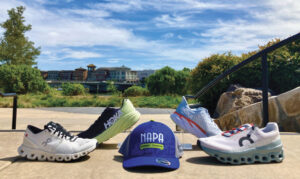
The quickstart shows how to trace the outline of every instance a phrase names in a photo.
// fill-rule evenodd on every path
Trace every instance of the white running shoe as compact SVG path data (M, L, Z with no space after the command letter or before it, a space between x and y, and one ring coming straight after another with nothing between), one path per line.
M221 133L222 132L218 127L210 116L206 108L201 107L195 108L191 108L188 104L184 96L183 96L181 102L174 113L171 115L171 119L181 128L185 131L194 135L198 138L207 137L217 135Z
M259 128L249 124L246 124L238 128L225 132L220 135L204 138L199 139L202 148L205 152L211 156L216 157L220 161L224 163L237 164L247 164L257 162L268 163L273 161L280 162L284 159L282 142L281 141L277 123L269 122L265 128L259 129Z
M44 130L38 128L30 125L28 125L24 135L23 144L18 148L18 152L20 156L25 157L28 159L32 160L39 159L37 160L62 161L69 161L74 160L86 155L92 151L96 148L97 140L95 139L86 139L78 138L77 136L73 136L63 128L59 123L49 122L44 128Z

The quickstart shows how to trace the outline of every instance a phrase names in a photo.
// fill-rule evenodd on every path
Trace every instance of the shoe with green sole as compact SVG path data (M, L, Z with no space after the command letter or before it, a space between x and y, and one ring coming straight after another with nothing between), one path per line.
M140 117L140 113L135 109L133 105L129 99L124 99L122 105L119 109L108 107L104 110L100 117L85 131L81 132L78 136L78 137L85 138L89 138L89 139L93 138L97 139L98 143L102 143L106 141L120 133L128 129L134 125L139 119Z

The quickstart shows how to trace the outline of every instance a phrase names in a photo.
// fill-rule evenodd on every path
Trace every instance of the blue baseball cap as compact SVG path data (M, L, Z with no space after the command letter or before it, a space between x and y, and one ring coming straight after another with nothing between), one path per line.
M180 146L180 144L173 132L169 127L162 123L153 121L149 121L139 125L129 134L123 143L119 151L124 156L123 165L124 168L130 168L144 166L154 166L167 168L172 169L176 169L180 167L179 158L182 156L183 152Z

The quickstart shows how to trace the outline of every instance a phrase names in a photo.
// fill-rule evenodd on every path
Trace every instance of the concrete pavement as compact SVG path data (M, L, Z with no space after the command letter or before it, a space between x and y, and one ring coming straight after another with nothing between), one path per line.
M66 163L31 161L21 158L17 156L17 148L22 142L23 136L23 132L7 132L11 125L11 110L0 108L0 178L97 178L192 178L230 178L234 177L253 178L299 178L300 174L300 135L296 133L282 133L282 139L284 146L285 160L281 163L242 165L238 166L226 165L220 163L215 159L207 155L195 146L193 146L193 150L186 151L180 161L181 166L178 170L172 171L145 168L137 170L124 170L122 167L122 156L118 153L117 144L123 141L129 133L121 133L111 139L98 147L95 151L78 161ZM35 125L41 127L50 120L60 123L69 130L77 131L86 129L99 116L95 114L87 114L64 112L52 112L47 110L25 109L19 109L17 129L25 129L27 124ZM175 126L167 114L159 114L155 115L142 115L140 121L134 127L139 124L153 119L164 123L175 130ZM196 138L190 134L176 133L182 143L187 143L196 144Z

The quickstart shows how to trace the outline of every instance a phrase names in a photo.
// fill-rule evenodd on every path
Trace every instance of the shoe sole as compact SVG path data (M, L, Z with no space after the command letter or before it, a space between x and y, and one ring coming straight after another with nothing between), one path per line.
M26 146L22 144L18 149L18 151L19 155L26 158L30 160L34 160L45 161L45 160L52 161L57 161L61 162L62 161L66 161L66 162L78 159L81 157L85 156L91 152L96 148L96 144L88 149L81 152L70 154L54 154L50 153L40 150L31 148Z
M219 161L223 163L227 163L236 165L243 164L252 164L256 162L264 163L277 162L281 162L284 158L284 154L282 145L281 141L277 141L275 142L265 146L259 147L255 149L251 149L245 152L229 153L222 152L215 150L202 146L201 147L207 154L218 159Z
M186 125L190 125L187 121L179 117L177 114L173 113L174 114L170 114L172 115L170 116L174 123L176 124L186 132L190 133L194 135L199 138L203 138L208 136L202 132L202 131L198 129L194 126L195 127L191 128L195 130L191 131L186 127ZM183 121L185 122L182 122Z
M134 125L139 119L140 117L140 113L137 111L133 111L135 112L131 112L122 116L110 127L99 135L94 138L97 139L97 140L99 144L104 142L105 141L106 141L118 134L128 129Z

